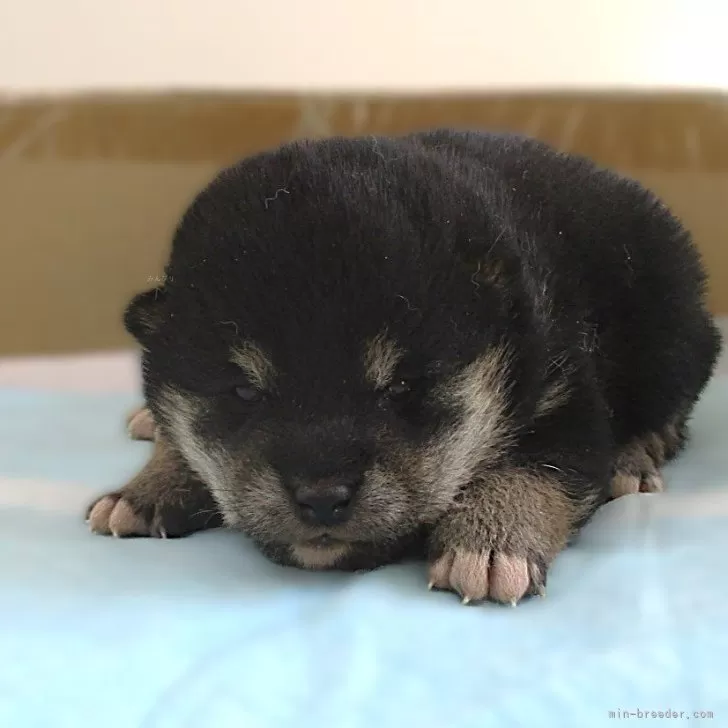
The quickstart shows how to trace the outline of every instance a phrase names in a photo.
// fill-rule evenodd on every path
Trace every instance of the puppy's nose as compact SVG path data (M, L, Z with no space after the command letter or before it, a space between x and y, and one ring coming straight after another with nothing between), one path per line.
M338 525L348 520L351 512L351 504L353 493L353 487L342 483L332 483L320 482L310 485L304 485L296 490L295 497L302 519L310 524L330 526Z

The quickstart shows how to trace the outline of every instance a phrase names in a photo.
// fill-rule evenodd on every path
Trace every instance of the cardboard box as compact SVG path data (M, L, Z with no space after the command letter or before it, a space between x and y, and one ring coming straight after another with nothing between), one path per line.
M401 97L233 96L195 94L63 98L3 103L0 130L0 248L3 262L0 268L0 355L63 352L117 348L131 344L121 325L121 312L132 293L151 285L161 272L174 227L190 199L221 167L245 155L297 137L339 134L387 134L443 126L516 130L537 136L563 149L582 153L641 180L660 194L692 230L711 274L710 305L716 313L728 313L728 116L725 98L700 95L613 96L551 95Z

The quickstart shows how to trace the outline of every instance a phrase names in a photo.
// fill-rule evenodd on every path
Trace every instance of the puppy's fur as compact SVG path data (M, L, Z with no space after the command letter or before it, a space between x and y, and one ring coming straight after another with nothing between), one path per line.
M659 468L683 444L689 414L712 372L721 342L704 304L705 275L688 233L660 201L636 183L526 137L442 131L399 137L296 142L244 161L220 174L194 201L177 228L163 286L135 297L127 310L126 325L142 345L145 394L158 434L153 462L125 489L91 508L92 527L108 533L108 513L120 506L134 532L145 531L137 518L164 518L164 504L189 505L186 524L175 510L178 534L206 526L207 490L227 526L242 529L275 561L310 568L364 569L427 550L432 586L457 590L466 600L488 598L511 602L544 589L547 567L572 536L612 494L660 489ZM313 524L301 516L300 492L348 492L347 519L332 525ZM171 500L170 489L187 495Z

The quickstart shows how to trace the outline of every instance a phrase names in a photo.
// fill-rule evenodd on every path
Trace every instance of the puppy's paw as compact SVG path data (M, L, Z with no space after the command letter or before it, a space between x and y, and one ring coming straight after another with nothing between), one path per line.
M658 465L642 442L636 442L623 450L615 460L613 475L611 481L611 495L613 499L626 495L638 493L658 493L664 491L664 483Z
M637 471L636 472L628 470L617 470L613 476L611 482L611 494L612 498L618 498L625 495L640 493L658 493L664 491L664 483L661 474L655 469Z
M156 427L153 416L148 408L144 407L140 407L133 411L126 419L127 431L130 438L134 440L153 441L156 433Z
M197 531L222 525L222 517L209 491L189 469L180 456L162 438L156 438L152 455L145 466L129 483L119 490L106 494L91 504L86 515L90 529L95 533L121 537L136 536L159 537L163 538L181 536Z
M558 481L535 470L519 469L505 469L488 475L488 480L471 485L438 524L431 535L429 577L431 587L455 591L467 603L486 599L515 605L525 596L533 594L544 595L548 568L555 556L564 548L583 509L591 507L586 503L579 506L566 496Z
M116 537L140 536L166 538L168 534L164 509L154 504L140 507L124 497L123 491L116 491L103 496L92 504L87 513L87 522L92 532L103 535L112 535Z
M464 604L480 601L487 599L516 606L521 599L528 594L545 595L545 575L536 563L525 556L510 555L499 550L474 552L461 549L455 549L447 552L431 564L429 570L430 588L444 589L454 591L460 595Z

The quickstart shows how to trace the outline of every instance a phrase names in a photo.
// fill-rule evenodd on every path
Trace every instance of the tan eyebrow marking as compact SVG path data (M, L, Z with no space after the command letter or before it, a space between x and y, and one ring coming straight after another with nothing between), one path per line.
M364 359L365 365L365 373L368 380L378 388L382 388L390 384L396 367L405 352L396 345L394 341L388 338L386 329L367 343Z
M268 389L272 387L275 374L275 369L272 363L260 346L250 340L231 349L231 362L240 367L248 377L253 385L261 389Z

